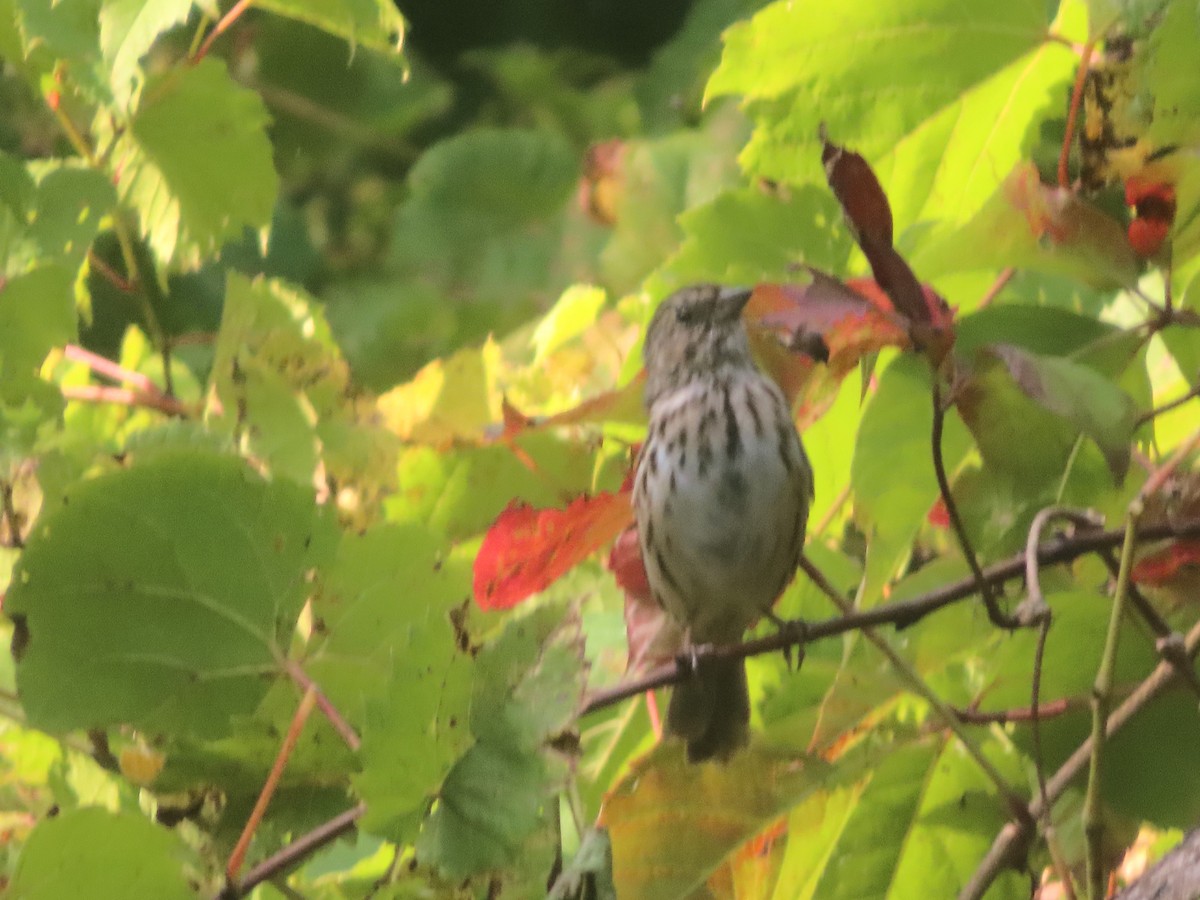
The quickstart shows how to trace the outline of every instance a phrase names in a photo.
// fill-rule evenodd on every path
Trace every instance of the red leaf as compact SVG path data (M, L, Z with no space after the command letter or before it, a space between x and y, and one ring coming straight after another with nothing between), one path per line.
M913 344L938 364L952 346L954 338L950 310L943 300L932 290L922 286L908 264L893 247L893 219L887 197L869 164L858 154L828 142L822 132L822 157L828 182L839 202L855 236L869 263L876 282L890 300L893 308L907 320Z
M1131 573L1131 578L1135 583L1152 586L1165 586L1174 580L1185 566L1200 566L1200 540L1178 540L1163 550L1156 552L1145 557L1136 564Z
M630 521L632 514L629 491L576 498L564 509L537 509L515 502L503 511L486 534L475 561L473 586L476 603L484 610L505 610L548 586L592 553L609 543Z
M939 496L930 509L926 517L929 524L935 527L946 529L950 527L950 521L948 508L943 497Z
M889 202L873 170L863 157L854 152L830 143L825 137L822 129L822 158L827 180L861 246L865 240L877 245L891 248L893 241L893 221Z
M628 650L627 675L637 675L673 659L683 646L683 635L677 623L670 619L654 599L647 579L639 544L637 527L633 526L622 532L615 542L607 562L619 586L624 589L626 596L624 611Z
M636 525L627 528L619 535L614 543L608 559L608 568L612 571L618 585L628 594L644 600L652 600L652 595L641 553Z

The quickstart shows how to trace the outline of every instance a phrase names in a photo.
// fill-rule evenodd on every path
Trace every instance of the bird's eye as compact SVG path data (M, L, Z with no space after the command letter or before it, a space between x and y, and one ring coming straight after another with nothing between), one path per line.
M698 303L692 303L676 308L676 316L678 321L685 324L695 324L703 321L711 316L711 309L704 304Z

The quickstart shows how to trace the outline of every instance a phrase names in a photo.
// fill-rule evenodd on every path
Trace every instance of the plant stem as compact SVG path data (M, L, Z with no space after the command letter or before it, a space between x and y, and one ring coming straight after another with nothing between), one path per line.
M1106 639L1093 690L1093 710L1089 775L1083 811L1084 828L1087 841L1087 875L1089 900L1103 900L1107 887L1107 873L1103 858L1103 811L1100 791L1106 730L1111 703L1120 630L1123 619L1136 540L1136 527L1142 504L1136 499L1127 513L1125 535Z

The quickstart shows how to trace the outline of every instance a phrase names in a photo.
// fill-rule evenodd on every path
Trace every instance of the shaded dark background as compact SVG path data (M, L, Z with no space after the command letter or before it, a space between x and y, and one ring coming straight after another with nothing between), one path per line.
M654 50L679 28L693 0L397 0L396 5L411 23L410 47L434 60L449 61L465 50L500 46L513 42L529 42L548 49L569 46L607 55L633 66L643 64Z

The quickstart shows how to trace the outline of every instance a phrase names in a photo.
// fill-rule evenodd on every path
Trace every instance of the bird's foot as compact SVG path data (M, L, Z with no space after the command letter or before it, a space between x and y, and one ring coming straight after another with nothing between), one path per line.
M676 663L679 670L685 677L692 678L697 676L703 663L704 658L711 652L712 646L707 644L701 645L695 645L689 641L684 648L676 657Z
M766 610L765 616L785 637L787 643L783 646L782 651L789 670L798 670L804 658L805 653L804 646L807 636L807 624L802 620L784 620L770 610ZM793 655L795 655L795 664L793 668Z

